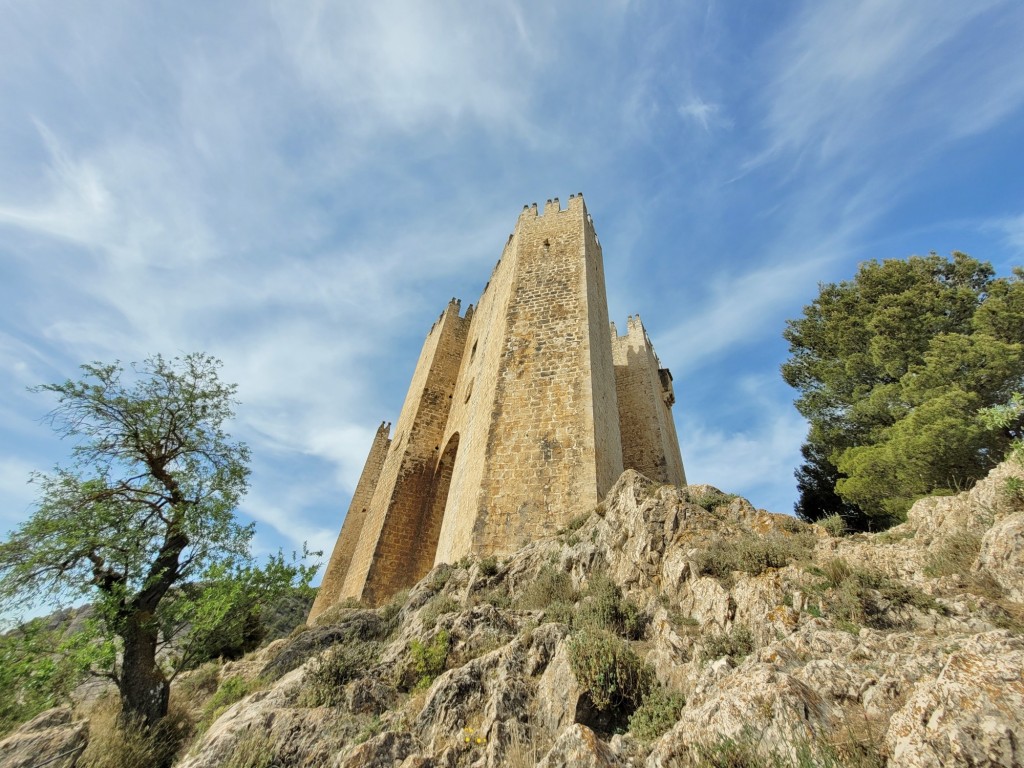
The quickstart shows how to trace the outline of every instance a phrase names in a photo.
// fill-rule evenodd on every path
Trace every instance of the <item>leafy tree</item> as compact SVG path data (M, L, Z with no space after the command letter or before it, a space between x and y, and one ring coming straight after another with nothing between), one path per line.
M33 477L41 488L37 510L0 545L0 605L10 606L39 598L55 602L85 598L93 602L93 618L67 651L83 666L112 678L119 688L123 715L150 725L166 715L170 680L236 623L246 621L251 607L282 592L297 581L307 585L313 569L277 554L262 568L255 567L249 550L254 526L239 524L232 513L247 487L249 450L224 432L223 425L232 415L236 387L218 380L219 361L200 353L167 360L158 355L126 370L119 363L83 365L84 378L35 388L56 395L58 404L48 418L59 435L74 438L71 466Z
M970 486L1001 458L1012 438L1007 431L990 427L976 417L980 409L1007 402L1024 380L1024 272L1018 268L1010 278L995 278L992 266L956 252L949 260L935 255L863 263L852 281L822 285L817 299L804 309L803 317L788 322L784 337L789 341L791 357L781 368L785 380L800 392L795 405L811 424L803 450L804 464L796 471L800 493L797 511L804 519L817 519L839 512L854 529L870 529L901 520L912 502L922 495Z

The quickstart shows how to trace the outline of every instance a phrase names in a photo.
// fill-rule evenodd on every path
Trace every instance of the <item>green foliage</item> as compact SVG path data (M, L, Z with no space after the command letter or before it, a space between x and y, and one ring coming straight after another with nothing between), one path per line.
M620 589L613 579L605 573L599 572L592 576L582 597L571 618L571 625L575 628L598 630L605 630L630 639L640 639L643 635L649 619L633 602L624 598Z
M854 530L876 529L900 521L913 500L927 494L971 486L1002 456L1013 437L1004 430L988 428L975 417L979 409L1007 402L1024 378L1024 327L1016 322L1024 308L1024 272L1016 268L1012 277L995 279L992 267L956 252L951 259L932 256L864 263L852 281L825 285L800 319L789 321L784 335L790 345L791 358L781 367L785 380L800 392L795 404L812 425L804 449L804 464L797 473L801 499L796 508L801 517L812 520L839 513Z
M847 527L841 515L837 514L833 514L818 520L817 525L831 537L836 538L842 537L847 531Z
M372 641L368 642L358 641L339 645L327 651L307 670L303 680L303 691L300 698L300 704L307 706L338 706L344 703L344 688L348 683L366 673L378 660L380 652L380 644Z
M428 644L418 639L413 639L410 644L410 667L416 678L415 688L426 688L445 670L451 639L449 633L445 630L440 630Z
M1006 457L1020 465L1024 465L1024 394L1018 391L1013 393L1008 402L979 410L979 419L984 427L991 430L1001 430L1012 439ZM1008 496L1019 501L1024 501L1024 480L1018 477L1008 477L1005 489Z
M701 573L728 582L733 571L740 571L754 575L760 574L770 568L782 568L792 562L808 558L815 542L810 532L798 533L788 533L774 530L765 534L761 534L744 531L731 536L715 536L696 556L695 561Z
M48 628L41 619L36 619L0 635L0 700L0 737L15 727L43 711L66 701L71 691L82 678L82 670L67 656L58 652L61 641L61 630Z
M577 597L570 575L549 565L544 565L535 579L528 584L516 602L517 606L522 609L543 609L549 612L557 612L558 606L572 605L576 601Z
M491 555L480 560L479 565L479 571L480 575L488 578L496 575L499 569L499 564L498 560L495 556Z
M399 614L408 601L410 589L404 589L394 594L388 602L379 609L379 613L389 627L397 627Z
M563 528L559 529L558 534L561 535L577 531L586 523L590 516L590 512L585 512L573 517Z
M150 724L167 712L169 680L156 659L158 643L173 641L181 655L168 660L172 673L228 646L246 645L259 615L257 606L297 582L307 584L316 569L277 555L260 569L253 564L249 550L254 527L239 525L232 512L246 489L249 453L245 445L231 440L222 427L233 415L235 387L218 381L219 360L196 354L170 360L157 356L127 370L118 363L83 365L84 379L36 388L55 395L58 403L48 418L57 434L74 439L71 465L34 478L41 491L37 510L0 547L0 607L18 606L37 598L54 602L88 600L96 610L90 641L77 643L76 657L117 680L126 718L139 717ZM117 638L123 653L117 654L113 639Z
M710 488L698 493L688 493L689 501L709 511L713 511L719 507L726 506L739 496L735 494L728 494L714 488Z
M454 567L448 564L440 564L431 571L429 584L430 588L436 591L442 590L448 582L455 569Z
M441 616L447 613L457 612L461 610L461 606L455 599L448 595L444 594L437 594L424 606L420 615L424 628L430 628L434 627Z
M862 625L878 629L891 629L899 624L891 610L909 606L925 611L930 610L943 611L935 599L916 588L897 580L892 579L877 571L853 568L842 559L836 558L823 564L821 570L825 580L821 587L829 590L825 603L826 612L835 619L840 628L856 633Z
M629 718L629 728L633 735L642 742L652 742L671 729L680 718L681 711L685 703L685 697L679 693L672 692L661 686L653 686L644 698L642 703Z
M740 659L752 653L755 648L755 643L753 635L749 628L742 626L736 626L728 633L708 635L703 641L701 657L705 661L718 659L726 656L735 659Z
M627 642L607 632L586 630L572 635L568 644L568 654L571 668L577 681L587 694L593 707L600 712L608 712L614 710L628 714L634 712L652 688L654 680L653 672L633 651Z

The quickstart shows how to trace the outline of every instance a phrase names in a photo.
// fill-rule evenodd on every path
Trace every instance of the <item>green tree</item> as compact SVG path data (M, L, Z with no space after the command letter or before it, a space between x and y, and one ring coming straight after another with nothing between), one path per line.
M791 358L781 367L785 380L800 392L795 404L811 425L803 451L804 463L797 471L800 496L796 511L806 519L816 519L840 512L852 528L869 529L900 521L914 499L926 494L970 486L1004 455L1009 440L1006 431L990 428L976 418L979 409L1006 402L1024 378L1024 273L1018 267L1010 278L996 278L990 265L956 252L949 260L936 255L863 263L852 281L820 286L820 294L799 319L788 321L784 335L790 345Z
M94 617L66 650L82 665L113 678L119 690L123 715L150 725L166 715L171 678L250 613L248 607L272 598L295 583L307 584L313 569L279 554L257 568L249 551L254 526L238 524L233 511L247 488L249 450L226 434L222 425L232 417L236 387L218 380L219 361L200 353L167 360L158 355L126 370L119 363L82 365L83 379L35 388L56 395L57 403L48 420L59 436L75 438L71 466L33 477L40 487L40 500L33 514L0 545L0 604L8 607L38 599L58 603L85 598L93 602Z

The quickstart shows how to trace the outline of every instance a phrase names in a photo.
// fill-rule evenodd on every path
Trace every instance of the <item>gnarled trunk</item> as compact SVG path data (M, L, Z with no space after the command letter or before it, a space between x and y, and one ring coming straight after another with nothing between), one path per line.
M119 688L122 705L122 717L134 719L146 725L153 725L167 715L170 686L156 662L156 652L158 632L151 618L137 617L129 620L123 636L124 649Z

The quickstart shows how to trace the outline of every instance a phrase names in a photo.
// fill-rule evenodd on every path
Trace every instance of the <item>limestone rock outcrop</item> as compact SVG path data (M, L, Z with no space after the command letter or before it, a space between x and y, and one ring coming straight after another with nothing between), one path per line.
M88 741L88 721L80 719L75 720L70 707L60 707L44 711L0 741L0 768L32 768L46 761L48 765L60 768L74 768Z
M224 710L179 765L189 768L215 768L254 739L285 764L345 766L549 766L668 766L768 762L787 766L809 756L827 765L960 766L1024 766L1024 569L1021 558L1024 503L1005 491L1007 476L1024 476L1020 467L1004 465L968 493L917 502L906 523L885 533L832 537L821 528L765 511L709 487L665 487L629 471L591 514L501 560L487 559L436 567L408 593L384 608L333 608L310 628L224 672L263 678L267 687Z

